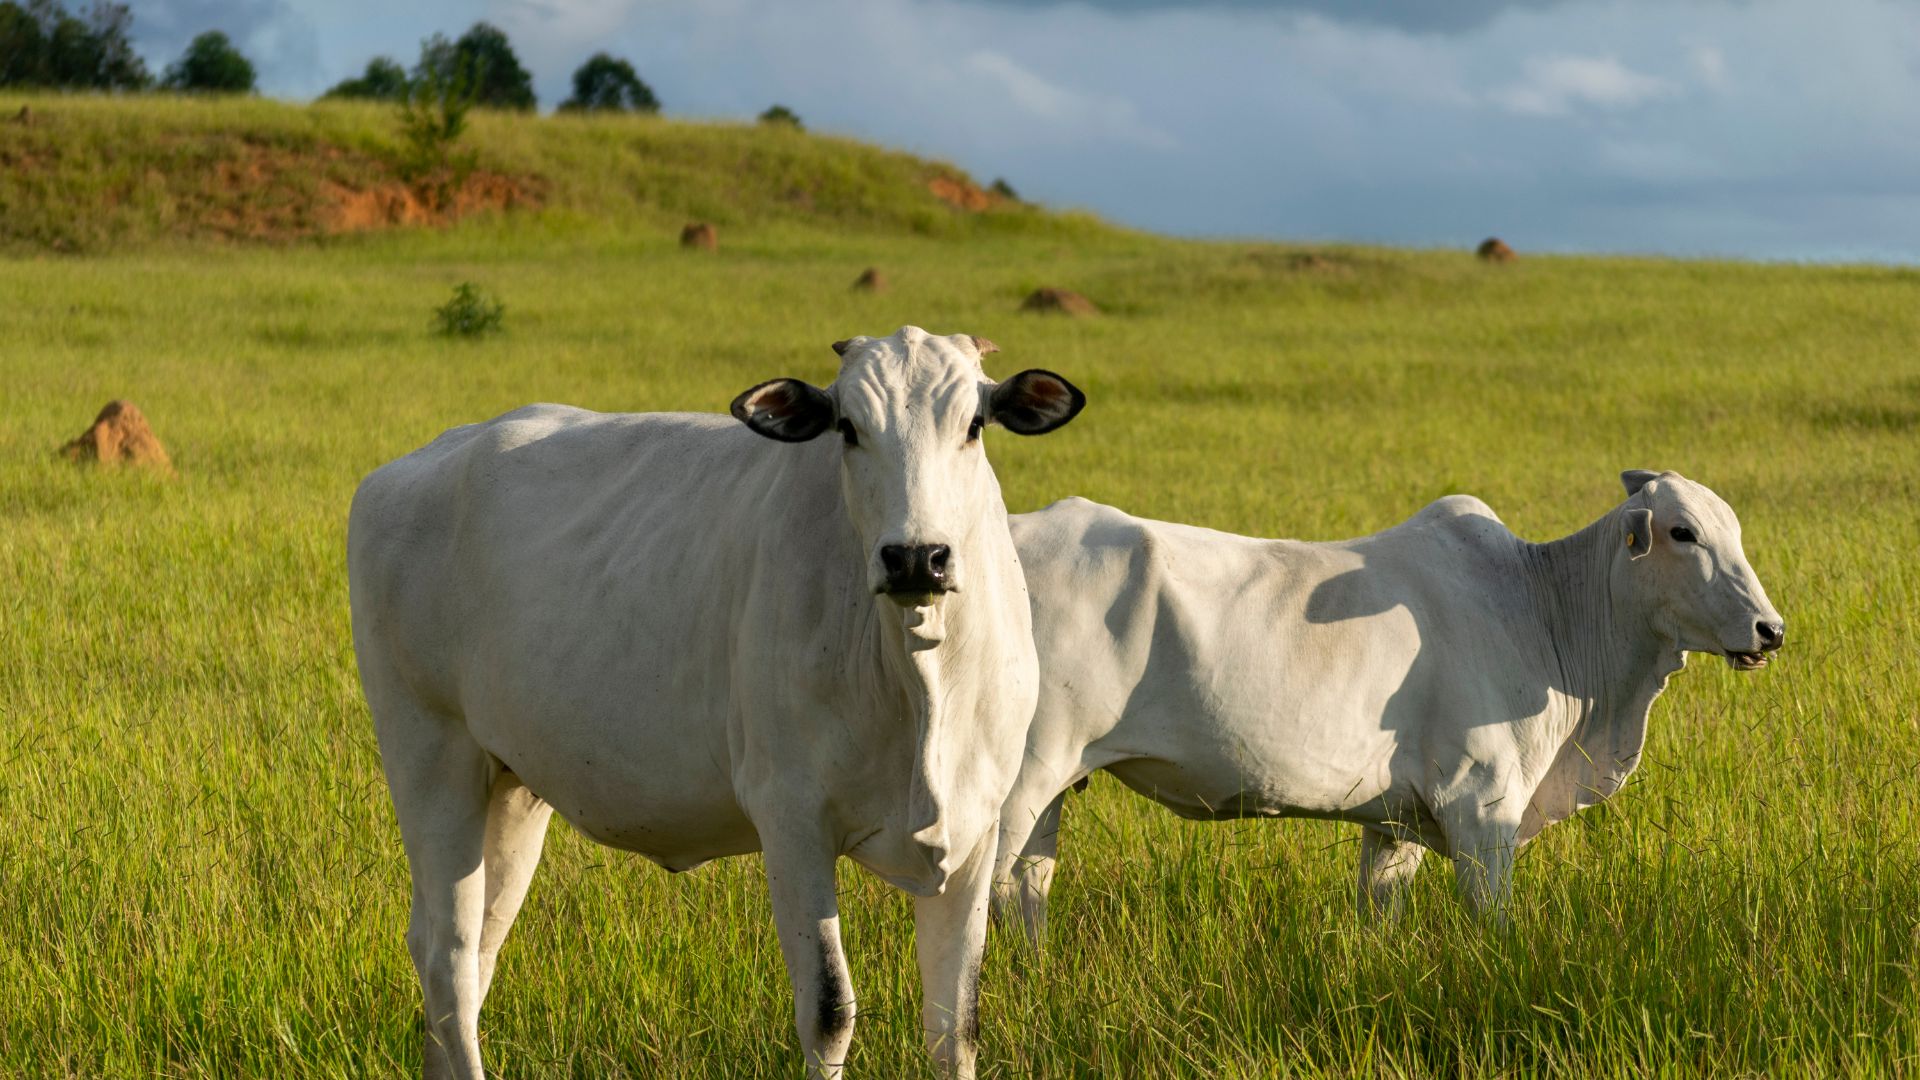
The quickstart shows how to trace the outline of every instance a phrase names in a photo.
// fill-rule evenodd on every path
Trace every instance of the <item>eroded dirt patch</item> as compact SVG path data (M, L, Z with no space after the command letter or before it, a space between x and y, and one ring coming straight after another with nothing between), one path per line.
M443 226L476 214L534 209L544 204L549 184L541 177L477 169L463 177L406 178L380 151L295 139L276 141L223 131L157 133L146 139L105 143L75 138L52 122L24 130L16 128L0 144L0 205L10 210L0 225L0 241L18 241L58 251L80 251L111 247L158 234L190 239L209 237L248 242L283 243L387 228Z
M545 184L536 177L515 177L493 172L474 171L456 186L412 185L396 180L361 187L331 182L322 185L323 220L329 233L354 233L394 227L440 226L474 214L539 208L544 202Z
M957 209L968 212L981 212L992 209L1003 201L1001 197L974 184L970 180L942 175L934 177L928 181L928 189L933 195Z

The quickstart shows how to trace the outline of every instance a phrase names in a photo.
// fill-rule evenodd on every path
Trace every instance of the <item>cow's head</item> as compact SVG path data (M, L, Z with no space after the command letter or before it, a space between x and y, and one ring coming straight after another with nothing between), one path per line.
M1619 539L1639 596L1658 630L1685 650L1721 654L1738 670L1760 669L1784 642L1785 626L1743 554L1740 524L1732 509L1712 491L1675 473L1631 469L1620 476L1629 496L1620 518L1624 535Z
M997 385L985 375L979 358L998 349L988 340L967 335L935 337L908 325L887 338L857 337L833 344L843 361L836 380L823 390L796 379L777 379L752 387L734 400L730 412L758 434L780 441L805 442L827 434L841 445L842 487L851 521L867 550L868 586L907 608L965 589L975 526L1003 511L981 436L993 424L1022 435L1044 434L1069 422L1084 406L1085 396L1064 378L1043 370L1027 370Z

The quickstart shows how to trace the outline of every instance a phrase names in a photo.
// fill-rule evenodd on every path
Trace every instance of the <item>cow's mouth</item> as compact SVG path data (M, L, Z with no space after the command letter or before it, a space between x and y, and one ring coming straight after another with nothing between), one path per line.
M918 589L904 589L896 590L883 588L876 593L904 608L918 608L931 606L948 590Z
M1728 651L1725 655L1730 666L1736 670L1743 671L1759 670L1766 667L1769 662L1769 658L1765 653L1757 651L1751 652L1744 652Z

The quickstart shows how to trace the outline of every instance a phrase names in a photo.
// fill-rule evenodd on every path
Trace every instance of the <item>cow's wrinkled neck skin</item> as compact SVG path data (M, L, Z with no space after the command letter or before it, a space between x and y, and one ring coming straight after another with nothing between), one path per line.
M825 609L848 613L846 656L867 671L851 673L850 685L880 688L853 723L899 726L876 734L881 739L911 730L914 756L897 839L911 841L926 873L904 874L898 861L873 847L884 841L873 834L850 836L850 854L897 887L920 896L939 892L952 868L996 822L1000 802L1017 760L996 761L989 750L1004 743L1018 748L1018 733L988 730L1006 710L982 697L983 688L1008 677L1000 636L1010 615L1019 632L1031 640L1028 603L997 481L989 478L984 506L978 506L957 546L971 555L972 576L966 590L945 594L926 608L908 608L870 590L864 572L864 546L841 505L821 496L840 493L839 447L824 441L793 454L792 475L780 488L822 507L831 520L819 523L836 536L826 557L837 569L821 579L831 593Z
M1627 528L1619 507L1571 536L1543 544L1521 543L1529 590L1548 635L1558 697L1548 713L1549 735L1562 743L1526 814L1519 838L1524 841L1545 826L1607 798L1619 790L1639 762L1650 708L1672 674L1684 667L1684 655L1676 644L1659 636L1634 588L1623 543Z

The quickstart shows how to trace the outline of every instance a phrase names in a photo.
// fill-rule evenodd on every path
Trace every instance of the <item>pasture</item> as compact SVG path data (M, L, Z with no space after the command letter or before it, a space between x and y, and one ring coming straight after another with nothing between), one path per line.
M1920 1047L1920 351L1920 272L1541 256L1487 268L1463 253L1398 251L1173 241L1047 217L998 228L923 228L883 215L812 224L801 214L738 217L716 255L681 252L662 212L607 220L558 209L425 231L280 247L162 243L64 258L13 248L0 273L0 1074L36 1076L370 1076L417 1069L420 996L404 947L408 877L351 654L344 569L345 508L360 476L450 427L542 399L606 410L722 410L740 389L780 374L830 381L835 339L912 324L996 340L990 373L1051 367L1088 392L1085 415L1048 439L987 436L1009 507L1017 513L1075 493L1143 514L1261 535L1332 539L1378 530L1448 492L1473 492L1533 540L1571 533L1618 502L1621 468L1673 468L1716 489L1743 517L1747 553L1789 625L1788 646L1769 670L1745 676L1697 655L1654 708L1645 760L1621 796L1549 831L1522 854L1506 933L1461 918L1445 859L1428 859L1400 925L1368 930L1352 910L1355 827L1305 822L1182 823L1103 778L1068 803L1046 955L992 937L983 978L981 1074L996 1077L1908 1074ZM787 1076L799 1073L790 1002L757 860L735 859L676 877L556 826L481 1021L490 1065L506 1076ZM850 1070L861 1078L923 1074L907 900L843 863L843 925L860 1011ZM137 401L173 454L178 480L79 470L51 455L114 396ZM471 343L431 335L429 312L468 279L505 300L506 333ZM1091 320L1021 314L1019 300L1038 284L1081 290L1106 310ZM871 264L894 282L877 296L847 288Z

